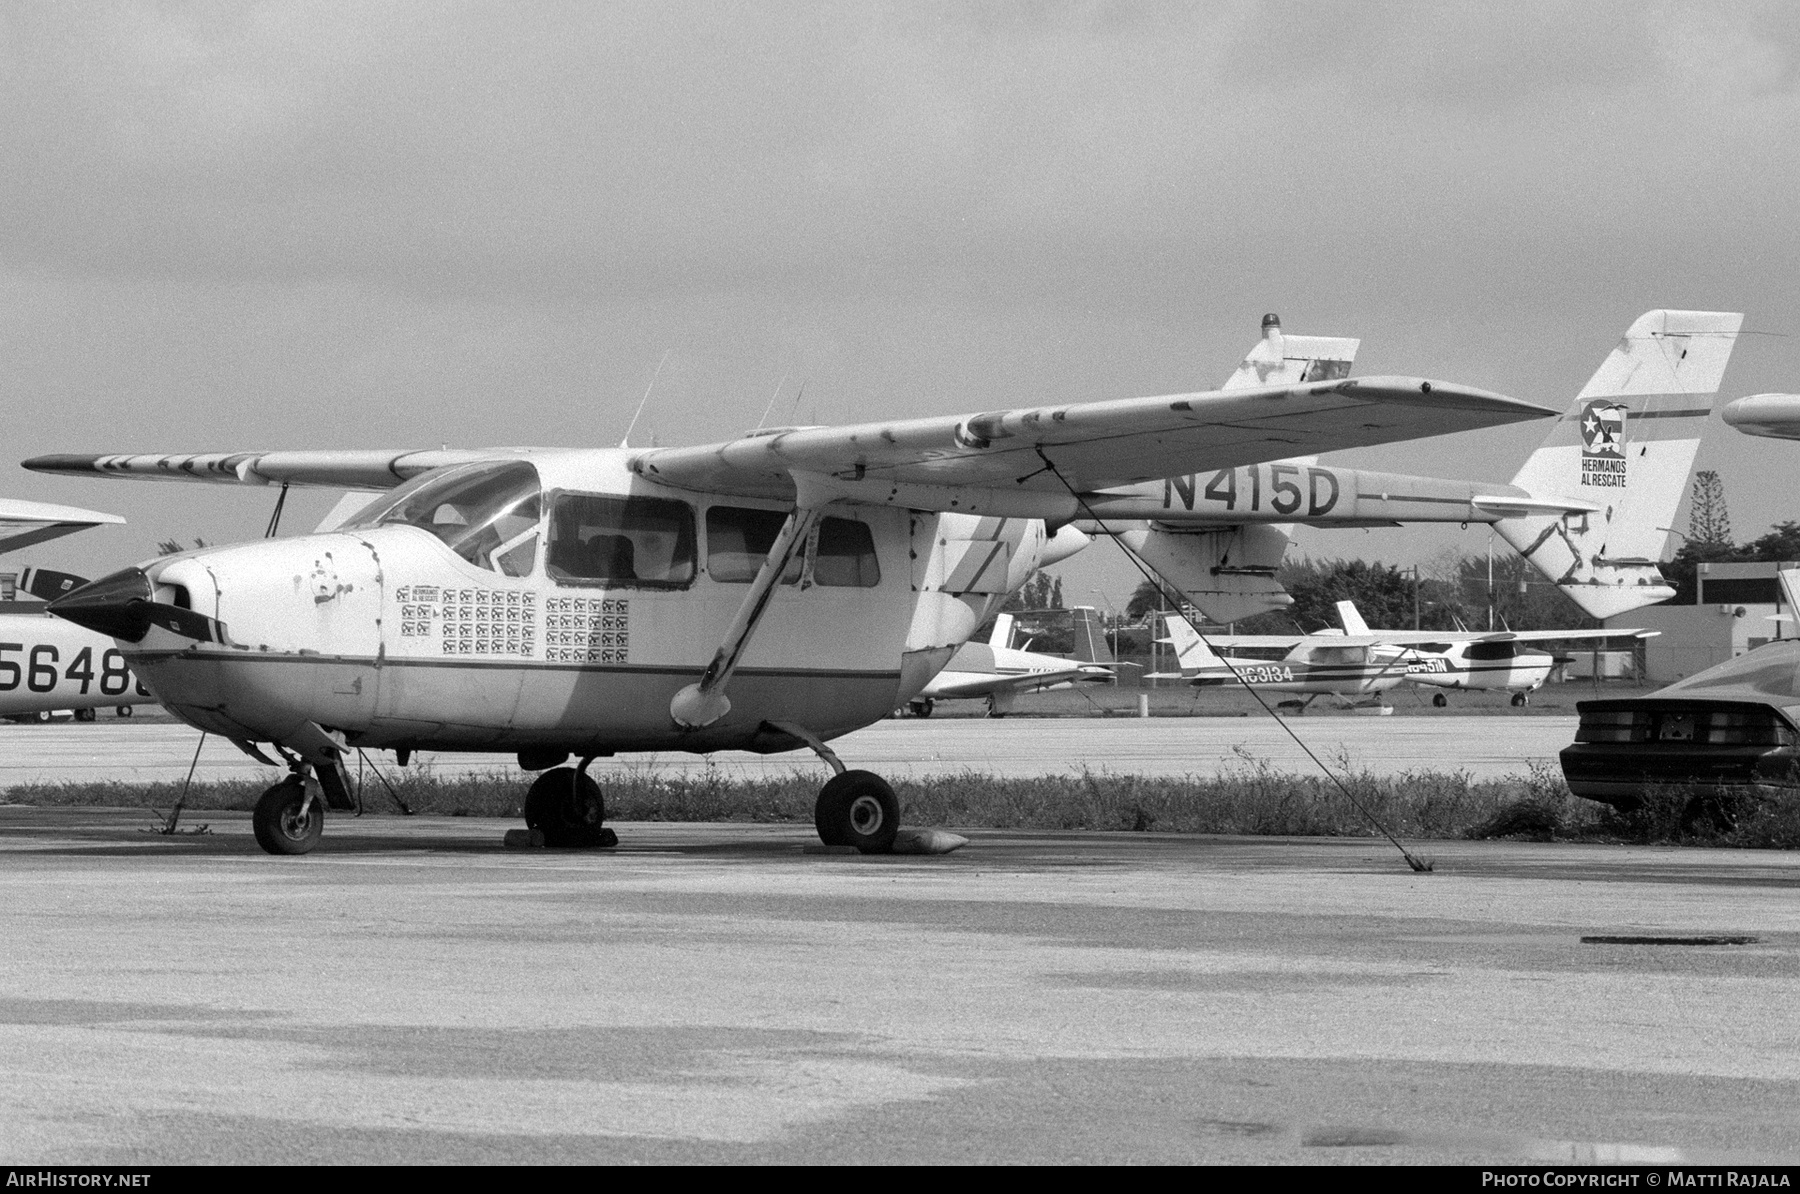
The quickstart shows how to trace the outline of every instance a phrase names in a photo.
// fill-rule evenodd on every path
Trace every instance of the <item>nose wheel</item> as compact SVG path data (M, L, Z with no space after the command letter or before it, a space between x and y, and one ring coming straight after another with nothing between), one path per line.
M322 835L325 810L324 802L310 793L301 777L291 776L267 790L259 799L253 812L252 825L256 841L266 852L277 855L303 855L315 848Z
M543 832L545 845L556 847L591 847L611 844L604 840L607 834L603 827L605 809L602 791L596 781L577 768L562 767L545 772L536 779L527 792L524 813L528 827Z

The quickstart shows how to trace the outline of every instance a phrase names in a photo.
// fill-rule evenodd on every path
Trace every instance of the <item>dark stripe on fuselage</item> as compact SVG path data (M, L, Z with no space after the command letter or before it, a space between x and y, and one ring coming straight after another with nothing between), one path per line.
M184 659L204 663L315 664L377 668L384 670L400 668L455 669L492 672L505 671L597 673L696 676L704 670L704 665L646 665L548 662L525 659L413 659L389 657L379 660L372 656L194 651L168 652L122 651L127 662ZM735 675L746 676L839 679L872 679L898 681L902 673L899 669L874 669L738 668Z
M1677 409L1661 411L1640 411L1627 407L1630 420L1686 418L1705 418L1711 414L1711 407ZM1580 422L1585 416L1585 410L1564 416L1562 422Z

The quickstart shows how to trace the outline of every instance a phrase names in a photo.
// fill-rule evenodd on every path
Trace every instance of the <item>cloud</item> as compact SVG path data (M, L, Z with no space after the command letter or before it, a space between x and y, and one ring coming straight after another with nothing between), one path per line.
M1664 221L1678 228L1708 219L1682 191L1692 180L1726 178L1740 189L1741 219L1766 232L1797 179L1790 154L1771 161L1766 146L1795 134L1794 23L1781 6L1696 10L1637 6L958 4L926 5L441 4L356 0L251 6L130 4L8 8L1 148L17 166L0 185L10 212L0 243L9 263L52 271L304 284L343 279L445 299L497 293L608 303L662 293L729 290L995 301L997 294L1081 292L1158 302L1256 237L1316 246L1301 257L1331 269L1348 259L1329 247L1361 239L1380 252L1561 237L1574 249L1626 222Z

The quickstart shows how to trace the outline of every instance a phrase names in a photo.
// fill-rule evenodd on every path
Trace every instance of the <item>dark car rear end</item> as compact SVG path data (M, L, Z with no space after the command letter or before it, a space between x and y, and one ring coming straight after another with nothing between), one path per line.
M1636 807L1648 787L1685 786L1706 793L1800 788L1800 731L1782 710L1765 703L1652 696L1645 698L1579 702L1580 723L1575 743L1559 755L1566 781L1573 794L1625 808Z

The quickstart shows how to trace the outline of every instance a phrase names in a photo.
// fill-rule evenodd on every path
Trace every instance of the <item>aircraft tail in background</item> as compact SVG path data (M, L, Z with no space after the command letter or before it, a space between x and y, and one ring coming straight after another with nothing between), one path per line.
M1153 570L1179 588L1184 597L1199 604L1214 622L1233 622L1293 604L1275 576L1291 539L1292 524L1255 524L1205 528L1184 528L1165 524L1139 523L1120 527L1115 538ZM1342 378L1349 376L1361 341L1357 338L1285 335L1276 313L1263 317L1262 337L1223 385L1224 390ZM1316 458L1307 457L1301 463L1312 464Z
M1162 615L1165 634L1156 641L1169 644L1175 652L1182 674L1189 674L1197 671L1227 668L1226 662L1212 650L1187 619L1176 612Z
M1360 342L1357 338L1284 335L1278 314L1264 315L1262 323L1262 337L1220 389L1227 390L1337 379L1349 376Z
M1001 613L996 616L995 622L989 638L989 646L996 649L1010 649L1014 623L1014 616L1009 613Z
M1344 600L1336 603L1344 634L1365 636L1373 633L1351 600Z
M1602 507L1594 513L1533 515L1502 519L1494 525L1500 535L1590 615L1604 618L1667 599L1674 594L1657 567L1686 487L1704 427L1744 317L1739 313L1654 310L1636 320L1511 483L1534 497L1580 498Z
M1071 642L1072 658L1079 662L1088 663L1111 664L1115 662L1115 658L1105 636L1104 629L1096 609L1092 607L1073 607L1071 611Z

